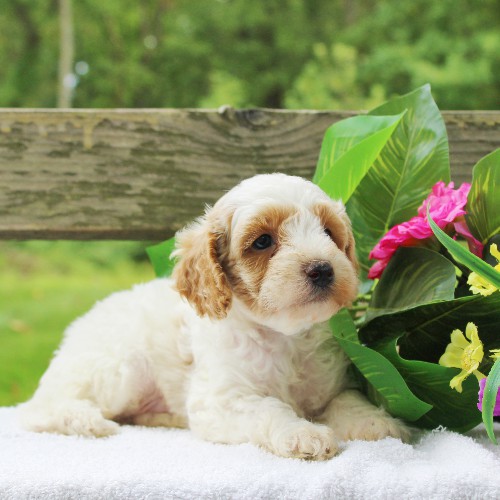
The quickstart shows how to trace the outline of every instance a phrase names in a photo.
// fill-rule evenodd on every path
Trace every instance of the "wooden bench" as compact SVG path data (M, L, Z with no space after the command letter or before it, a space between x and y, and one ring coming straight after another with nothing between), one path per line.
M214 202L221 194L242 179L257 173L279 171L311 178L324 132L331 123L357 113L328 111L237 110L225 107L218 110L66 110L0 109L0 239L68 239L77 240L106 239L163 240L202 212L205 204ZM472 167L478 159L500 146L500 111L450 112L443 112L449 136L452 176L454 182L470 181Z

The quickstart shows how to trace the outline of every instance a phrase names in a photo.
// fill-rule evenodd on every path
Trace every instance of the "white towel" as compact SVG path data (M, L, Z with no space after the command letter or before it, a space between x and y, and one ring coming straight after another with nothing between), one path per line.
M0 499L62 499L67 500L104 499L269 499L419 499L500 498L500 448L489 442L483 429L479 427L465 436L444 430L423 433L412 446L391 438L376 442L355 441L346 444L339 455L325 462L312 462L277 457L249 444L235 445L213 444L199 440L186 430L124 426L120 434L108 438L94 439L25 432L17 424L15 408L0 408Z

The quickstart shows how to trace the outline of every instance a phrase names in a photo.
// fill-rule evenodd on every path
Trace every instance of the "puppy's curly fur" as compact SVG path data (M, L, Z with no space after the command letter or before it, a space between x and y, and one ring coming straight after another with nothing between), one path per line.
M103 437L118 432L120 422L144 425L188 427L201 438L222 443L251 442L281 456L324 459L338 452L338 441L349 439L379 439L387 436L406 437L407 427L367 401L351 384L347 374L348 361L323 322L355 298L357 287L357 264L350 224L342 204L331 200L317 186L300 178L276 173L247 179L223 196L206 214L177 235L176 265L172 279L159 279L110 296L72 324L32 399L20 407L22 423L30 430Z

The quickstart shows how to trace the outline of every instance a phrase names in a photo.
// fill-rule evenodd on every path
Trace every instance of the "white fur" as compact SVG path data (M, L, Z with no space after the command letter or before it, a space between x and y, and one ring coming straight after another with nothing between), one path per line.
M297 177L273 174L254 177L243 182L228 193L199 221L197 228L215 224L229 241L223 251L228 264L244 283L252 278L252 268L242 266L241 247L245 227L268 207L287 207L293 215L281 224L279 243L252 305L234 293L225 316L217 319L199 316L191 305L178 294L173 280L159 279L110 296L72 324L32 399L20 407L22 422L27 429L90 436L107 436L120 430L117 421L144 425L187 426L200 437L222 443L251 442L281 456L323 459L336 453L338 439L377 439L387 436L405 437L407 429L383 411L370 405L360 393L352 389L347 373L349 362L323 322L344 305L338 297L354 297L356 288L355 266L327 235L311 207L319 202L330 204L340 216L346 217L342 205L332 201L314 185ZM308 300L310 287L305 280L303 269L305 263L317 260L331 262L335 272L335 285L327 300ZM182 263L184 249L176 251ZM206 294L209 300L209 291L199 290L197 295Z

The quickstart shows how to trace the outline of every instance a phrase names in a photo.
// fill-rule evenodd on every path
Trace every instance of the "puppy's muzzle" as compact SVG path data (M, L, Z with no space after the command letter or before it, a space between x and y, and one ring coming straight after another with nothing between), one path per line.
M309 264L305 269L305 273L309 281L315 288L324 289L328 287L333 283L334 279L334 273L333 268L329 262L323 261L316 261Z

